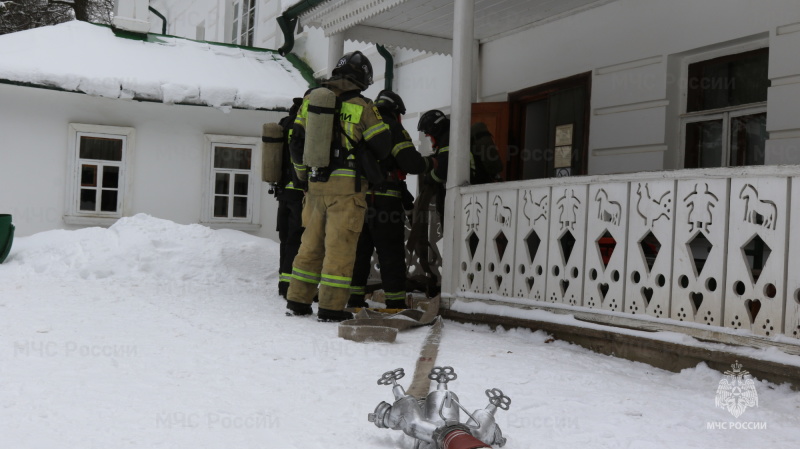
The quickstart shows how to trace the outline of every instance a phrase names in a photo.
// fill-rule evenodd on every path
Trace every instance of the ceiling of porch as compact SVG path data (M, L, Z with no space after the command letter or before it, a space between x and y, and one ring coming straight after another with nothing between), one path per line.
M301 25L322 28L327 36L344 31L346 39L438 53L447 54L451 53L454 24L454 0L329 0L301 15L300 20ZM474 0L474 38L483 43L611 2L616 0Z

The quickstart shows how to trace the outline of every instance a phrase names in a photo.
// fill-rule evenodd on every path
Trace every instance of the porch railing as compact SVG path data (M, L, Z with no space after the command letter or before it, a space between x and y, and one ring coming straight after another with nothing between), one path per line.
M561 303L561 307L606 310L630 317L641 316L743 330L769 338L782 334L800 340L800 166L765 166L563 178L473 186L461 188L461 228L454 231L459 250L457 296L529 304Z

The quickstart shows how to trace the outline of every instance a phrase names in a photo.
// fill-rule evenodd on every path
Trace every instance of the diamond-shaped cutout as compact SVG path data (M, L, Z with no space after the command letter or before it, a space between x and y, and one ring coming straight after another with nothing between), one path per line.
M536 230L532 230L524 240L528 251L529 259L530 263L533 263L538 251L541 241L538 235L535 231Z
M604 234L596 241L597 246L604 268L606 268L612 256L617 243L613 237L607 229Z
M699 277L701 274L708 257L713 247L713 245L705 236L702 232L698 232L687 244L689 251L692 256L692 261L694 265L696 275Z
M480 238L476 234L475 232L471 232L468 236L466 240L467 248L469 252L470 260L474 258L477 248L480 242Z
M568 229L559 239L559 244L561 248L564 259L564 265L568 264L573 248L575 244L576 240L572 234Z
M508 240L505 235L501 230L494 239L494 241L498 256L498 260L502 260L506 249L508 245Z
M750 270L753 280L753 284L757 283L762 271L768 260L771 253L770 248L757 234L747 242L742 248L746 263Z
M661 243L651 231L648 231L644 238L639 241L640 248L649 272L651 271L654 265L661 248Z

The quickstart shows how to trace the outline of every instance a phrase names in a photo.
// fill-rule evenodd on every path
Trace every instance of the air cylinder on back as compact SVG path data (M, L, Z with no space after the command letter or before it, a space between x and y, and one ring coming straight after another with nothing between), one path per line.
M262 181L269 183L276 183L280 182L282 173L282 162L284 138L283 129L278 123L265 123L262 128L262 141L261 145L262 155Z
M305 129L305 137L303 163L310 168L327 167L330 163L330 152L333 135L333 131L336 109L336 96L331 90L324 88L316 88L309 95L309 102L307 108L307 117Z

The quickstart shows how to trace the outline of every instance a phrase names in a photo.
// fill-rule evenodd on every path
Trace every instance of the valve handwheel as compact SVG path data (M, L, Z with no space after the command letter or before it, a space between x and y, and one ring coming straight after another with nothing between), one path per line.
M448 383L448 382L456 379L457 375L452 367L448 366L443 367L434 367L428 377L430 380L434 380L440 383Z
M404 377L405 373L403 368L399 368L394 370L385 372L377 382L380 385L395 385L396 381Z
M486 395L489 399L490 404L503 410L508 410L510 406L511 401L510 397L504 395L500 389L495 388L486 390Z

